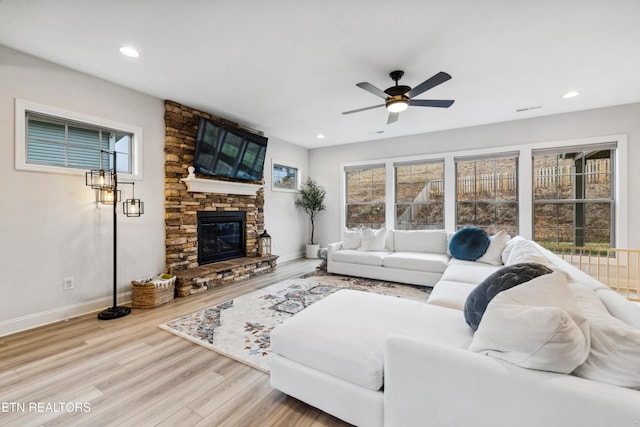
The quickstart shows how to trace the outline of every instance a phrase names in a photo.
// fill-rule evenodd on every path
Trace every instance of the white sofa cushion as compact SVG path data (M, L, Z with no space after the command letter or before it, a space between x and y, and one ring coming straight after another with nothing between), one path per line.
M413 252L394 252L396 253L391 253L384 258L382 264L385 267L402 269L406 270L423 271L436 273L440 273L444 272L447 266L449 259L448 255L442 254Z
M619 294L611 288L604 289L597 289L596 294L605 306L608 312L614 317L636 328L640 329L640 304L636 304L632 303L624 297Z
M590 343L589 324L576 304L565 275L557 272L541 276L499 293L490 301L468 350L482 353L511 363L526 368L564 373L568 374L585 361L589 353Z
M502 230L490 237L490 243L487 249L483 255L475 261L485 263L498 266L503 264L502 259L502 253L505 248L507 243L511 238L505 231Z
M459 310L464 310L465 303L468 296L476 287L478 285L471 283L466 283L454 281L440 280L432 290L427 300L427 304L432 304Z
M398 252L419 252L447 254L447 232L443 230L394 230L394 250Z
M385 227L375 230L367 228L362 231L361 241L360 245L359 250L364 251L381 251L385 250L385 239L387 231Z
M382 266L383 258L389 254L385 252L364 251L356 250L340 250L333 253L333 262L338 262L376 266Z
M442 279L441 280L453 282L457 282L470 283L476 285L482 282L482 281L501 267L470 261L458 260L453 258L449 261L449 265L443 274Z
M298 313L271 331L271 350L286 358L357 385L373 390L379 390L383 384L383 362L384 343L387 336L396 333L462 349L466 348L471 340L471 331L464 323L462 312L419 302L371 293L349 290L340 290Z
M585 362L573 372L576 376L625 387L640 388L640 330L610 315L606 308L593 290L587 285L573 283L571 286L578 305L588 320L590 325L591 347L589 354Z

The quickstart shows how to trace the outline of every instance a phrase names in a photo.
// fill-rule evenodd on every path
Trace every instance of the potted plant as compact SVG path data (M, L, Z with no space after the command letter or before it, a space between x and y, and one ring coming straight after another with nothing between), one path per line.
M309 215L311 224L311 233L310 244L307 244L306 249L306 258L317 258L317 253L320 245L315 244L314 234L315 232L315 220L319 212L325 209L324 201L326 194L326 190L309 177L308 178L299 190L298 196L295 201L296 206L300 207Z

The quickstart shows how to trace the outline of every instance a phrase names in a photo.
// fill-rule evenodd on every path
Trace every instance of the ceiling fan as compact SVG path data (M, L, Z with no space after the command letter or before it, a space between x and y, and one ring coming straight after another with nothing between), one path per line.
M402 70L397 70L390 73L391 79L395 81L395 86L390 87L383 91L367 82L356 83L357 86L385 100L384 104L377 105L344 112L342 114L351 114L385 106L390 113L388 118L387 125L398 121L399 113L405 110L410 106L449 108L454 102L454 100L415 100L411 98L419 95L428 90L445 82L452 78L447 72L440 72L413 88L403 85L398 85L398 82L404 74Z

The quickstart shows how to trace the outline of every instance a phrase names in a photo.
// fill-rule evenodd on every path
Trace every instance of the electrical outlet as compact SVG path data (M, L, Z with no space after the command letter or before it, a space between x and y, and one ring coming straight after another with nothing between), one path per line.
M63 289L65 290L69 290L74 289L74 281L73 277L63 278Z

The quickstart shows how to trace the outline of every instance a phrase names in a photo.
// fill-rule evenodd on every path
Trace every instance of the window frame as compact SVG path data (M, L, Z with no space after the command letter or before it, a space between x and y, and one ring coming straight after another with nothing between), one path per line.
M130 180L143 180L142 155L142 128L138 126L127 124L54 107L16 98L15 103L15 170L80 176L84 175L87 169L63 166L27 163L27 113L47 116L57 119L74 122L83 125L109 129L131 134L132 138L129 156L130 155L131 173L118 172L119 177Z
M301 177L301 168L297 165L291 164L291 163L274 160L272 158L271 173L271 190L275 192L279 192L298 193L300 188L302 184ZM275 176L274 171L277 166L287 168L295 170L295 188L291 189L279 187L275 186Z
M521 178L519 168L519 151L497 151L490 154L470 156L454 156L455 194L455 216L453 220L455 231L465 226L459 224L458 211L459 204L468 204L476 206L480 204L491 204L495 208L500 205L509 205L515 203L515 231L516 235L520 233L519 225L520 225L519 183ZM474 161L474 185L477 190L477 183L476 162L489 160L494 163L494 180L495 178L495 168L496 162L500 159L514 159L515 175L515 200L501 201L496 198L490 201L482 200L478 200L476 191L474 201L462 201L458 200L459 192L458 162ZM480 224L472 224L482 229L488 226ZM488 227L496 228L496 224L494 223ZM496 191L496 197L498 192Z
M532 231L532 235L535 234L535 209L536 205L574 205L592 203L605 203L610 204L610 210L611 210L609 227L610 235L608 245L612 248L617 247L618 236L617 227L618 215L617 210L619 207L617 198L618 196L617 185L619 185L618 177L619 155L619 147L617 142L611 142L607 143L602 142L598 143L552 148L535 149L531 150L532 175L532 185L535 185L536 180L534 163L536 155L540 156L549 155L555 155L567 153L599 151L607 150L611 151L610 164L610 186L609 190L610 198L587 198L583 186L581 198L563 198L559 197L547 199L537 199L534 190L531 194L532 208L531 219L533 223ZM585 181L589 172L585 172L577 173L575 172L568 175L558 175L558 177L564 176L568 176L572 177L581 176ZM589 229L585 226L583 226L583 234ZM584 245L577 246L586 246L590 244L585 241ZM584 165L586 167L586 162L583 157Z
M455 232L455 183L456 182L454 156L471 156L492 155L512 151L518 151L518 229L519 235L531 239L533 235L533 168L531 158L531 150L547 148L552 149L558 148L562 149L594 144L616 142L617 146L614 181L615 191L615 237L616 247L627 248L628 202L629 192L628 175L628 137L625 133L592 137L563 140L548 140L544 142L521 142L516 145L507 145L488 148L461 150L444 153L431 153L401 157L371 159L359 161L349 161L340 163L340 210L339 235L342 236L346 222L346 196L345 167L385 164L387 172L386 181L386 226L391 228L395 221L393 211L395 196L393 192L395 187L393 168L394 162L400 162L426 160L445 157L445 230Z
M445 179L445 158L436 158L434 159L424 159L416 161L393 162L394 183L393 192L394 203L393 207L394 229L399 229L398 218L397 213L398 205L408 205L412 208L419 206L425 206L442 205L442 227L438 228L434 227L441 224L425 224L427 228L413 228L414 224L410 222L411 229L423 229L427 230L440 229L445 229L445 199L444 195L446 190ZM397 188L398 190L398 167L424 166L423 165L428 167L430 165L441 165L442 169L442 201L414 202L399 202Z
M348 166L342 168L342 189L343 193L341 215L341 224L343 229L348 228L347 221L348 221L348 217L347 213L349 204L347 199L348 195L347 188L347 172L357 171L381 168L385 174L385 198L384 202L369 202L353 203L353 204L373 206L383 205L385 212L385 217L381 227L385 227L389 220L389 215L392 214L389 210L389 197L392 192L388 191L389 183L389 173L393 174L393 170L389 171L389 165L385 163L375 162L366 162L361 164Z

